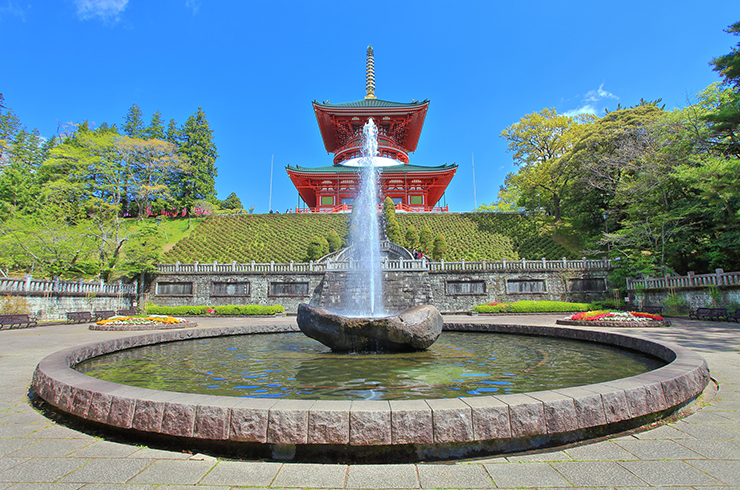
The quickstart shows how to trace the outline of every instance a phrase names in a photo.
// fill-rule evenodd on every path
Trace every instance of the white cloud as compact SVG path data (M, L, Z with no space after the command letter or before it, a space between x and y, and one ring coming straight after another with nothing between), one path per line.
M586 93L584 101L597 102L600 100L607 98L612 99L620 99L617 96L603 89L604 84L602 83L597 90L592 90Z
M597 89L588 91L584 96L579 107L565 112L563 114L570 117L585 114L597 115L597 112L602 111L605 104L602 101L609 99L619 100L619 97L612 93L604 89L604 82Z
M128 0L74 0L77 7L77 13L80 19L87 20L95 18L99 18L105 21L115 22L119 20L119 16L126 8Z
M193 15L195 15L198 11L201 5L201 0L185 0L185 3L186 7L192 10Z
M0 19L6 16L15 16L25 23L25 13L23 9L16 3L11 0L7 0L7 1L4 5L0 5Z
M563 114L569 117L572 117L583 114L587 114L596 115L596 109L594 105L590 104L585 104L578 108L568 111Z

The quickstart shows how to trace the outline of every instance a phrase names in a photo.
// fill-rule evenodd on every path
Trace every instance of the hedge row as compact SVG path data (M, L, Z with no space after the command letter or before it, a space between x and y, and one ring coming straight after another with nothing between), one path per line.
M519 301L512 303L491 303L474 306L473 311L481 313L523 313L546 312L576 312L587 311L594 308L592 303L575 303L556 301L529 301Z
M160 306L152 304L146 304L146 310L147 314L166 315L177 315L181 316L194 315L274 315L285 311L282 305L267 306L259 305L233 305L211 306L200 305L178 306L173 307L165 306Z

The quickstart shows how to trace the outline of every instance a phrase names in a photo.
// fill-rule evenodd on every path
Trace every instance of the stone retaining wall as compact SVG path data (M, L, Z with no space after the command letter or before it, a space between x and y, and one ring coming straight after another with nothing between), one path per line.
M642 425L675 410L697 397L709 382L708 366L700 356L681 347L611 332L556 327L480 324L445 324L448 330L498 332L563 337L614 345L650 354L668 362L666 366L640 375L598 384L520 394L445 399L382 401L337 401L241 398L164 392L115 384L89 377L70 367L92 357L133 347L192 338L298 330L292 326L262 326L166 331L90 344L54 353L40 362L34 374L32 389L49 404L66 413L100 425L121 430L135 437L158 435L176 437L180 447L197 447L200 443L212 448L238 448L238 455L322 461L337 459L370 462L453 458L535 448L598 436Z
M66 321L66 312L109 310L133 309L137 298L133 295L97 294L73 293L38 293L14 292L2 294L10 294L24 298L29 305L30 315L40 321L56 321L61 320Z
M398 311L422 304L432 304L443 312L469 311L476 305L492 302L511 302L519 300L545 300L589 302L603 299L609 295L606 279L608 271L590 270L474 271L423 271L384 272L385 302L389 311ZM161 306L206 305L210 306L233 304L283 305L286 312L295 313L300 302L324 307L340 302L343 292L337 287L338 281L328 280L331 276L341 279L345 273L303 272L242 272L169 272L156 274L144 295L144 302L150 302ZM249 283L249 293L244 295L218 296L213 294L215 283ZM273 284L297 283L306 284L305 293L293 295L276 295L272 292ZM159 283L192 283L192 292L185 294L161 294ZM574 281L587 280L603 285L600 291L573 292ZM511 292L519 288L533 288L536 292Z

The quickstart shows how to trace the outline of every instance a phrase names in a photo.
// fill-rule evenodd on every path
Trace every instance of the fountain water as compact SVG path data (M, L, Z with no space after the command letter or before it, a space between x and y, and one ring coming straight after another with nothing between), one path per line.
M371 117L363 127L363 148L361 188L354 202L350 234L351 258L358 267L352 274L351 287L357 294L366 295L363 299L355 303L355 311L346 312L352 316L376 317L383 316L383 301L380 247L380 229L378 219L378 188L379 172L376 160L378 152L378 129Z
M443 321L440 312L432 305L416 306L392 316L385 312L384 303L379 221L378 216L378 191L379 171L376 158L378 151L378 129L371 117L363 127L363 153L361 186L354 203L350 234L350 269L345 294L353 295L352 301L345 304L349 311L342 311L342 315L304 304L299 305L297 322L302 332L336 351L401 351L426 349L436 341L442 331Z

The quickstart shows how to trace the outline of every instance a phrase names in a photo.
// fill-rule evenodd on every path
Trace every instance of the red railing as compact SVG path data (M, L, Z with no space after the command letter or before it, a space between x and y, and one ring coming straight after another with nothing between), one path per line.
M352 206L344 203L339 205L327 207L321 207L321 206L312 208L308 207L295 207L295 213L328 213L351 212ZM448 206L429 207L422 205L408 205L401 203L395 205L396 211L407 212L449 212ZM382 205L378 205L378 210L382 209Z

